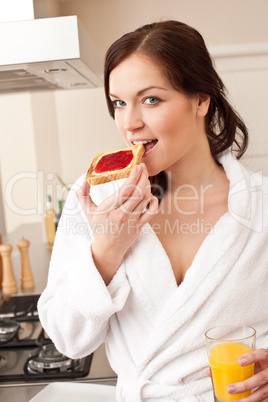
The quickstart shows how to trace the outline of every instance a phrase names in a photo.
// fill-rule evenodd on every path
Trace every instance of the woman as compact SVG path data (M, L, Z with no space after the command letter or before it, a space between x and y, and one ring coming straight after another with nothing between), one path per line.
M248 173L233 155L240 158L246 150L248 133L244 123L226 100L223 83L216 72L201 35L191 27L176 21L167 21L147 25L125 35L112 44L106 55L105 72L105 91L109 111L128 146L142 142L145 148L142 164L133 169L128 179L90 188L82 176L68 196L52 255L48 284L39 301L39 313L43 326L60 351L73 358L90 354L104 341L112 368L118 373L117 401L213 401L211 379L206 375L207 361L204 333L211 326L229 323L252 325L257 331L258 350L244 356L247 364L253 361L257 363L261 372L246 381L229 386L229 393L238 393L248 389L259 387L245 402L268 401L268 352L263 348L268 346L268 326L267 213L261 208L267 198L268 180Z

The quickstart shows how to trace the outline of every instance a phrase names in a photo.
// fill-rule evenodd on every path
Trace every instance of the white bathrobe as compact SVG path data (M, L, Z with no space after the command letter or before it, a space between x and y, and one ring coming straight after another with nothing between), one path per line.
M106 343L107 356L113 369L118 374L117 397L118 402L160 401L213 402L211 379L205 375L208 364L205 347L204 330L218 324L248 324L257 329L257 347L268 347L268 180L261 175L248 173L228 150L219 157L230 182L229 211L221 217L204 241L196 255L181 284L177 286L170 262L160 242L150 225L146 224L110 284L106 287L93 262L91 252L92 232L80 205L75 196L75 192L84 178L79 179L69 194L58 230L51 261L47 286L40 298L38 308L42 324L59 351L73 358L81 357L90 354L102 343ZM92 196L97 203L114 192L116 186L121 185L121 181L93 187Z

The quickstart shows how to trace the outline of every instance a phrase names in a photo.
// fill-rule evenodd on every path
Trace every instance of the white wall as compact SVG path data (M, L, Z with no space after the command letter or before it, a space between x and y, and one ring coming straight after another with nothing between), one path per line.
M268 5L267 0L177 0L60 0L59 4L61 15L68 15L77 14L99 48L104 53L111 42L112 42L124 33L146 23L157 20L170 18L180 20L197 28L203 35L209 46L239 43L255 43L268 41L268 27L267 23Z
M0 96L1 119L0 124L0 165L2 188L4 201L3 205L6 230L7 234L13 232L17 227L26 223L41 222L45 207L45 198L47 194L52 194L53 188L56 183L55 172L61 173L61 168L58 139L58 134L54 96L52 92L30 94L26 93Z
M0 136L0 142L1 180L3 188L4 201L3 206L6 225L6 229L9 233L25 221L31 222L35 218L32 214L28 216L28 210L33 209L36 202L36 195L32 180L30 178L29 172L35 172L37 168L37 163L34 144L34 137L33 122L31 112L31 98L29 94L24 95L8 96L0 96L1 123ZM23 190L26 185L27 191Z
M216 55L215 58L217 69L225 84L229 92L229 96L233 104L243 118L249 130L249 148L242 160L248 169L255 171L261 170L263 174L268 175L268 130L267 107L268 75L268 43L259 45L261 46L254 45L230 47L218 47L215 51Z

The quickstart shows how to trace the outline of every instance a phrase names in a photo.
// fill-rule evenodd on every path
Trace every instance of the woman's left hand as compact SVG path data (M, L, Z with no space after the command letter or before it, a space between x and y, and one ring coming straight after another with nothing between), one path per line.
M268 350L264 349L258 349L240 357L238 361L241 366L246 366L250 364L255 363L255 375L246 380L241 382L230 384L228 385L227 390L230 394L234 394L246 392L246 391L257 388L251 395L238 401L243 402L268 402Z

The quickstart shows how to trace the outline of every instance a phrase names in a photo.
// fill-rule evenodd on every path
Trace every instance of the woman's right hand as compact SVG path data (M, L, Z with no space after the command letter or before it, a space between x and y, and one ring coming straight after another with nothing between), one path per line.
M110 282L120 265L126 252L138 236L142 228L158 211L158 199L151 194L151 188L147 170L145 164L140 164L133 168L129 177L123 185L112 195L107 197L98 207L92 200L89 194L90 187L86 179L82 186L77 192L77 196L85 214L89 222L94 235L94 239L92 245L92 253L95 264L107 285Z

